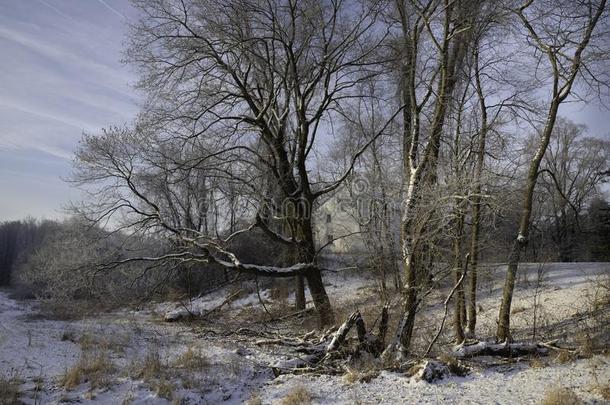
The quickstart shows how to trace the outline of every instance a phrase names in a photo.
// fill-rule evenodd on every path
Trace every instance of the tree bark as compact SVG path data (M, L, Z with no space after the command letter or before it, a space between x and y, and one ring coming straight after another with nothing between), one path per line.
M454 258L454 280L457 286L456 293L454 300L454 338L456 343L458 344L464 341L465 337L463 328L465 321L465 312L464 291L463 284L461 283L463 271L463 262L461 256L461 243L464 221L463 214L458 214L457 234L454 238L453 242Z
M331 304L323 283L320 267L316 267L304 274L307 281L314 305L319 315L319 324L321 328L333 325L335 321L334 315ZM308 212L300 222L301 233L303 236L303 244L301 251L307 262L315 263L316 257L315 244L313 236L312 218Z
M470 254L470 275L468 289L467 320L466 331L466 335L471 338L475 336L477 310L476 308L478 260L480 245L481 199L481 192L482 188L481 181L485 157L486 142L486 138L488 130L488 120L486 103L480 79L479 57L478 46L474 49L475 79L476 90L481 111L481 126L479 134L476 165L475 163L473 196L472 203L472 224Z
M304 288L305 284L305 278L301 275L297 275L294 280L295 292L295 310L301 310L305 309L306 305L305 292Z

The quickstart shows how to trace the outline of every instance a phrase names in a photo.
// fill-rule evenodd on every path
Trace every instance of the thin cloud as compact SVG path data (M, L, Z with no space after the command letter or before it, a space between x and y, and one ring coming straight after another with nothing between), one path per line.
M123 14L111 6L103 0L98 0L98 2L102 4L104 6L109 10L118 16L124 19L127 19L127 17Z
M43 0L38 0L38 2L42 4L52 10L59 15L67 19L72 20L72 17L71 17L60 10L54 6Z

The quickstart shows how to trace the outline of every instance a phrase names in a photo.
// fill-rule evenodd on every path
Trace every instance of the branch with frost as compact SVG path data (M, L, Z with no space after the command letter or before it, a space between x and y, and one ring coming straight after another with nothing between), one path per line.
M286 267L270 266L241 263L234 254L225 250L215 247L214 249L227 258L227 260L219 258L212 254L209 247L202 253L189 252L173 253L157 256L149 256L133 257L116 261L99 266L99 270L106 270L115 268L133 262L164 262L176 261L189 262L214 263L228 269L243 273L255 275L279 278L284 277L291 277L304 274L319 267L313 263L300 263Z

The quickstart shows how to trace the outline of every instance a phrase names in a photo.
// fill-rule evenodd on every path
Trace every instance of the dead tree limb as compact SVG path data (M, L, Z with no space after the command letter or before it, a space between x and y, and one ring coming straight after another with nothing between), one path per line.
M430 352L433 346L436 342L442 332L448 313L449 303L455 292L459 288L463 282L465 278L467 271L468 267L469 253L465 257L465 265L464 270L459 280L454 286L447 297L444 302L444 314L442 319L441 324L435 336L428 346L426 351L423 357L426 357Z
M358 311L352 313L348 319L342 324L334 335L331 341L326 350L327 354L337 350L339 347L345 340L349 332L354 325L359 319L362 320L361 313Z
M541 344L535 343L507 343L477 342L479 343L468 345L460 345L453 349L453 355L457 358L462 358L491 355L492 356L511 357L531 354L544 355L548 354L548 348Z

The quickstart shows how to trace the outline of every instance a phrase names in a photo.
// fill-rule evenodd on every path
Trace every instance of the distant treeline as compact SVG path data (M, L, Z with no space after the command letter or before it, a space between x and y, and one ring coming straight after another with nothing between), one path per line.
M534 213L532 228L528 244L523 259L532 262L583 262L610 261L610 204L601 197L594 197L587 206L582 207L581 211L566 210L562 213L557 214L541 212ZM511 245L514 241L515 227L519 213L519 207L514 207L504 213L502 217L483 226L484 241L482 245L481 260L489 262L501 262L505 260Z
M230 281L236 274L229 275L220 267L203 263L192 263L169 265L137 260L117 266L111 265L129 258L157 256L176 248L166 239L136 237L125 232L108 232L75 219L68 219L64 221L40 220L30 218L20 221L0 222L0 285L13 287L22 294L43 299L65 310L73 300L82 300L114 306L148 300L154 297L171 293L186 296L199 294ZM282 249L259 233L254 232L250 235L244 235L233 243L234 250L241 259L254 263L279 263L284 259L280 253Z
M61 226L57 221L45 220L39 221L33 218L29 218L21 221L0 222L0 286L10 285L11 281L11 275L14 269L42 244L46 237L57 232Z
M128 236L120 233L108 234L98 228L91 228L73 219L62 221L28 219L23 220L0 222L0 286L24 283L23 273L30 279L36 279L37 273L44 273L52 266L68 269L84 265L93 268L96 264L133 256L138 250L157 254L167 248L164 241L146 240L130 240ZM610 204L602 198L593 198L586 210L577 215L555 216L541 216L536 219L526 254L526 260L535 261L610 261ZM483 231L487 236L482 255L482 261L502 261L512 242L514 230L514 216L519 214L514 210ZM242 259L255 263L282 263L287 253L278 254L281 248L257 233L238 240L234 249ZM172 279L175 288L194 289L193 294L224 281L228 277L223 271L212 267L196 273L196 277L189 273L187 281L182 280L184 271L178 276L173 275L176 269L165 269L159 272ZM135 264L131 268L136 273L136 267L146 268ZM87 252L86 262L83 255Z

